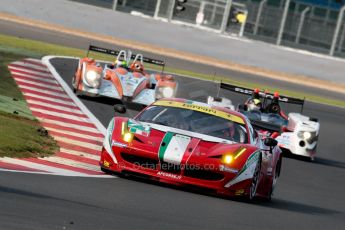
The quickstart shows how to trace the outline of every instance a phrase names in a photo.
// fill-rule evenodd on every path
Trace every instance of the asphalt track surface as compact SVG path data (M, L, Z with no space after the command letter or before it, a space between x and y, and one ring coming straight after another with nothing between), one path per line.
M294 158L284 158L282 175L279 181L272 201L268 203L261 201L249 203L243 201L223 199L194 191L128 178L99 179L91 178L81 178L4 172L0 172L0 229L91 229L141 229L145 228L154 229L314 229L343 229L345 222L344 178L345 174L345 152L343 146L343 133L345 129L344 110L308 102L305 107L305 114L320 118L321 128L318 156L313 163ZM181 77L177 77L181 85L179 89L178 96L204 100L206 96L199 90L208 89L216 94L217 85ZM81 98L82 101L105 126L114 114L112 105L120 102L112 100ZM68 84L70 84L77 62L72 60L62 59L57 58L52 60L53 65ZM236 104L243 98L233 95L229 95L225 92L220 92L226 96L230 96ZM137 113L137 109L129 109L127 115L132 117Z
M340 100L345 100L345 94L341 94L330 91L322 90L276 80L269 79L261 76L218 68L216 68L211 65L204 65L173 58L168 58L155 55L153 49L153 53L143 53L145 56L159 58L166 61L168 67L176 68L210 75L211 76L226 76L234 80L241 81L247 81L278 88L313 94L321 96L328 97ZM84 49L86 50L89 45L90 44L113 49L122 49L125 47L116 47L110 44L93 41L80 37L65 35L62 33L56 33L33 27L24 26L19 24L0 20L0 33L20 37L62 45L69 47ZM139 48L133 52L140 51L140 46Z

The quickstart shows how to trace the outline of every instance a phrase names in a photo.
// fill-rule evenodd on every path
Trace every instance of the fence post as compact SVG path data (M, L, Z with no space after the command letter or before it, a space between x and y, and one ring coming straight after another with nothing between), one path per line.
M258 30L260 20L262 12L262 9L264 5L267 1L268 0L262 0L259 5L258 12L256 18L256 20L253 34L256 35Z
M310 10L310 7L307 7L302 11L300 21L298 27L297 33L295 41L295 43L299 43L300 39L300 37L301 33L305 18L306 13Z
M285 3L284 11L283 14L279 30L276 44L279 46L281 44L282 36L284 31L285 25L286 20L289 7L290 3L290 0L286 0Z
M170 7L169 5L170 10L169 8L170 11L167 12L169 12L168 15L168 22L172 22L171 21L173 17L174 10L175 4L175 0L170 0Z
M218 6L218 0L216 0L213 4L213 5L212 13L211 18L210 20L212 25L214 22L215 17L217 8Z
M336 26L333 38L330 51L329 55L333 56L334 54L335 49L336 45L339 32L341 25L341 21L342 23L345 8L345 4L340 10L339 12Z
M113 0L112 10L113 9L115 11L117 6L118 0Z
M226 29L226 28L229 18L232 2L232 0L228 0L226 5L224 9L224 13L221 26L220 31L222 33L224 33Z
M342 47L344 42L345 34L345 21L343 24L343 29L340 40L338 46L338 52L341 52L342 51Z
M157 19L158 17L158 15L161 3L161 0L157 0L155 11L154 15L154 19Z

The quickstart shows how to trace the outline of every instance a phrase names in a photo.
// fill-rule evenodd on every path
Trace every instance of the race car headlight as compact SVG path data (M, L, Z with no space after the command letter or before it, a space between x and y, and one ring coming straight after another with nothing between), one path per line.
M100 84L100 74L99 74L95 71L93 70L89 70L91 71L87 71L86 74L85 78L87 85L94 88L98 88Z
M172 97L174 94L174 90L170 87L165 87L164 89L163 87L162 95L163 93L163 97L168 98Z
M311 133L309 132L304 132L303 135L304 139L309 139L311 137Z
M132 142L134 136L133 133L127 132L123 135L123 139L124 141L129 143Z
M226 154L222 156L221 162L225 164L231 164L233 162L234 158L233 156L229 154Z
M299 132L298 132L297 136L302 139L306 140L311 139L314 135L314 133L307 131L301 131Z
M134 134L128 131L128 129L127 122L123 122L122 124L121 131L122 138L125 142L130 143L131 143L134 137Z

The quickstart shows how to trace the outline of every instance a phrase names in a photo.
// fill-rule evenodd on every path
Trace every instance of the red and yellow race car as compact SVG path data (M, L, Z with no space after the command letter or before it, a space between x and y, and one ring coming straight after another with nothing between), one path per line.
M109 173L121 173L144 177L175 185L190 185L227 196L244 196L252 200L255 196L270 199L277 180L280 174L282 158L280 149L277 145L277 141L271 138L261 139L251 125L249 121L244 115L232 110L208 105L204 103L181 99L161 99L148 106L133 119L122 117L114 117L109 124L101 153L100 166L103 171ZM115 105L115 111L124 113L126 108L122 105Z
M78 95L85 95L93 97L108 97L121 100L124 102L135 103L144 105L148 105L161 98L167 98L174 97L176 94L178 83L172 75L166 75L162 73L147 73L144 68L144 63L148 63L164 67L164 61L149 58L145 57L141 54L132 55L131 51L126 52L125 50L117 51L94 46L90 46L88 51L91 51L116 56L114 63L105 63L99 62L89 57L81 58L72 81L74 92Z

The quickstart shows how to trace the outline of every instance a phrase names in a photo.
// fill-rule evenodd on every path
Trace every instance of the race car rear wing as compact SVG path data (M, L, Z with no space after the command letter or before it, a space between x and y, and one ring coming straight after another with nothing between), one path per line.
M90 51L106 54L114 56L116 56L121 52L117 50L113 50L105 48L95 46L91 45L90 45L88 49L87 56L88 56ZM143 62L144 62L152 64L162 66L164 69L165 63L165 62L161 60L154 59L145 57L143 57ZM137 55L136 54L132 54L130 58L134 60Z
M220 89L223 89L234 92L248 95L252 95L254 90L248 88L242 87L237 86L221 82L220 85ZM301 105L301 113L303 110L305 99L302 99L279 95L279 101L285 103L292 104ZM274 95L270 93L260 92L259 94L261 98L268 99L273 99Z

